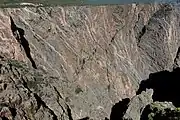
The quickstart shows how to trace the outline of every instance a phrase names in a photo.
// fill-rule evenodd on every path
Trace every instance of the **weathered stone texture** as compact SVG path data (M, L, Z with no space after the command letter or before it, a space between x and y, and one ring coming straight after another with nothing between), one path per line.
M48 73L49 74L57 79L48 79L48 81L42 81L49 86L48 87L42 86L32 87L32 91L38 89L38 93L44 92L41 98L57 115L61 105L52 100L56 90L61 92L62 97L70 108L71 109L73 119L78 119L89 116L90 118L99 120L109 116L110 114L112 105L122 99L127 97L131 98L134 96L140 81L147 78L150 73L166 69L171 70L174 65L179 63L173 61L178 61L178 57L177 53L179 45L179 10L176 6L166 5L149 4L143 5L132 4L130 5L100 6L82 6L46 7L32 8L28 7L22 8L4 8L0 9L0 52L9 58L24 61L30 66L31 65L25 54L24 50L20 46L13 35L10 26L10 21L9 17L11 16L17 26L25 31L25 37L29 43L32 57L36 63L38 69ZM29 97L34 101L34 95L26 96L26 94L23 96Z

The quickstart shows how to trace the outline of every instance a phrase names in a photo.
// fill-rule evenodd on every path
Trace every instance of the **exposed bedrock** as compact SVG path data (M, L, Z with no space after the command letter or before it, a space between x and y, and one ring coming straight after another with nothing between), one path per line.
M112 109L110 120L116 120L117 117L118 119L119 120L161 120L159 119L168 120L176 120L180 118L180 112L178 107L180 107L180 92L179 94L180 89L179 87L180 81L179 83L180 77L180 68L178 67L171 71L172 72L166 71L162 71L150 74L148 79L146 80L141 81L141 83L137 92L136 91L136 95L130 99L126 98L121 101L113 106Z
M145 91L138 96L135 95L141 81L148 79L150 73L154 73L167 70L172 71L179 67L179 59L180 17L180 11L178 5L158 4L147 4L143 5L135 4L127 5L101 6L67 6L45 7L4 8L0 8L0 55L4 55L0 58L14 59L26 63L30 68L33 67L42 72L44 78L32 79L28 82L22 76L25 74L19 75L14 81L8 77L7 82L12 86L7 88L7 84L4 84L5 78L2 78L3 82L3 89L8 89L9 92L1 93L2 98L6 98L5 95L11 96L17 101L21 100L28 101L28 105L17 103L22 107L38 112L27 115L34 119L32 114L38 119L43 118L48 120L53 119L65 119L70 120L85 119L102 120L110 118L111 109L115 104L126 98L130 99L129 106L133 105L131 100L134 100L137 105L145 101L151 102L151 99L145 99L141 96L151 96L151 92ZM18 111L18 107L6 105L4 106L3 110L9 111L8 114L15 114L11 112L12 108L17 112L16 119L21 118L23 114L28 113L25 111ZM12 23L10 20L10 15L16 27L15 33L11 27ZM138 106L136 112L139 114L144 106ZM18 35L24 43L20 45ZM16 84L13 82L21 82L20 87ZM126 113L119 113L130 118ZM128 107L126 111L131 111L130 108ZM10 71L8 68L4 70ZM164 74L172 74L168 72ZM31 106L32 102L35 106ZM160 91L155 90L155 93Z
M153 89L154 91L152 98L153 98L153 101L158 101L162 102L166 101L171 102L177 107L180 107L180 92L179 94L180 89L179 84L180 86L180 68L176 68L171 72L167 71L163 71L156 73L150 74L149 79L146 80L141 82L139 90L138 89L137 94L141 93L144 90L149 89Z

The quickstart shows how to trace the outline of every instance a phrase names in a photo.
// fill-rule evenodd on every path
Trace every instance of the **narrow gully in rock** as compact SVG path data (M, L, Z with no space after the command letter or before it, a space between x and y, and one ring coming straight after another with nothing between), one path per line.
M34 96L37 102L37 105L38 107L36 111L42 106L43 107L49 110L50 114L53 116L53 120L58 120L57 115L53 112L55 111L51 110L41 98L41 97L38 96L38 94L34 93L28 88L26 81L22 78L21 78L23 82L23 86L27 89L28 89L28 90L31 94L32 92Z
M0 65L0 75L2 72L1 73L2 64L0 64Z
M69 120L73 120L71 111L70 107L66 104L67 105L67 109Z
M51 110L41 98L35 93L34 94L35 99L36 98L39 109L41 105L42 107L43 105L43 107L48 109L49 111L53 116L53 120L58 120L58 119L53 110Z
M137 39L137 45L139 48L139 44L142 37L146 32L146 26L143 26L143 27L139 33Z
M140 120L148 120L148 114L151 113L150 106L151 105L147 105L144 109L141 116Z
M110 119L111 120L122 120L122 116L123 117L125 113L128 108L128 103L129 105L130 99L128 98L124 98L126 99L122 99L122 101L120 101L113 106L111 110Z
M10 120L8 118L4 117L2 117L2 120Z
M68 114L69 120L73 120L73 119L72 115L71 110L68 104L66 104L67 108L68 109L66 109ZM53 87L55 91L61 99L63 99L62 95L60 93L54 85ZM64 111L65 111L63 107L60 105L64 113Z
M25 37L24 36L24 32L25 34L24 30L16 26L11 16L10 15L11 26L11 30L13 34L13 35L16 39L20 45L21 46L23 47L26 54L26 55L30 61L32 65L33 68L37 69L37 67L34 60L33 59L31 55L30 50L29 44Z
M9 109L12 115L13 119L14 119L17 114L16 109L16 108L9 107Z
M180 47L178 47L178 49L176 53L176 55L174 59L173 69L174 69L178 66L177 59L179 59L180 51Z
M16 115L17 115L17 111L16 108L10 107L11 106L5 103L2 104L0 104L0 107L8 107L9 111L10 110L12 117L13 120L14 120ZM4 114L0 113L0 118L3 120L10 120L5 116L5 112Z
M89 120L91 118L87 117L85 117L83 118L77 120Z

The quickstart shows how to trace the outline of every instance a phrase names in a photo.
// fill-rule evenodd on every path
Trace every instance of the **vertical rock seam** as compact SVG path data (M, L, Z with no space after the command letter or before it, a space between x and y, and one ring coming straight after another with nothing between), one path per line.
M139 32L137 39L137 46L140 47L139 45L142 37L146 32L146 28L147 30L146 26L143 26L142 30Z
M176 56L174 60L173 69L177 68L179 65L178 66L178 61L180 53L180 46L177 51Z
M22 44L22 48L23 47L26 54L26 55L31 62L33 68L37 69L37 67L31 55L30 50L29 44L25 37L24 36L24 32L25 34L24 30L16 26L11 16L10 15L11 26L11 30L13 34L13 35L16 39L21 46Z
M52 109L49 108L46 104L41 98L40 95L39 97L37 93L34 93L28 88L27 83L23 78L21 78L23 82L23 85L31 94L32 92L37 102L37 105L38 107L36 111L39 109L40 109L41 106L47 109L48 109L49 113L53 116L53 120L58 120L58 117L57 116Z

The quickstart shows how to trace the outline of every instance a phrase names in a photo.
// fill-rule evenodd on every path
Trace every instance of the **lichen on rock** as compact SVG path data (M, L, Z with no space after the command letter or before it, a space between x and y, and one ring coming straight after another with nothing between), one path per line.
M179 120L180 118L180 113L179 108L177 108L170 102L155 102L153 103L152 103L146 106L146 107L143 112L141 116L141 120Z

